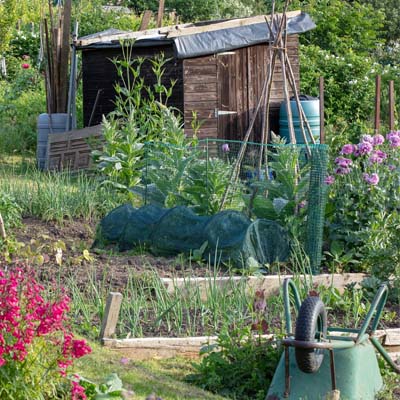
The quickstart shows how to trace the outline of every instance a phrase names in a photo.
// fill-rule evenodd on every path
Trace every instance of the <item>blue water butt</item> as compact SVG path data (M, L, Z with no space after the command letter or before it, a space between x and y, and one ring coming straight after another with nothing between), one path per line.
M317 143L319 143L320 127L320 122L319 99L313 98L314 99L302 100L300 102L301 104L310 126L314 138ZM282 102L281 107L280 105L279 132L281 137L286 138L286 142L289 143L290 141L289 127L286 106L286 102ZM299 114L296 102L295 100L291 100L290 102L293 119L293 123L295 131L296 142L299 144L305 143L301 132ZM308 131L304 123L304 127L307 139L309 139ZM310 140L308 140L309 144Z

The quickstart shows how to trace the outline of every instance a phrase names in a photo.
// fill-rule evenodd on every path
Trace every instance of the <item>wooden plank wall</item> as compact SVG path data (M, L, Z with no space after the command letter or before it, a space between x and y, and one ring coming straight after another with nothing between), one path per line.
M202 123L197 136L202 139L211 137L215 138L217 134L218 122L215 112L217 105L217 63L215 55L200 57L192 59L184 59L183 64L184 117L185 133L191 137L194 133L191 125L193 118L193 112L196 112L198 121Z
M183 65L184 81L185 132L190 135L194 133L190 127L192 111L197 111L200 119L203 123L199 133L200 138L215 138L235 140L242 140L259 99L266 74L269 61L268 44L260 44L216 55L185 60ZM271 128L275 133L279 133L279 107L284 98L282 70L279 60L275 67L274 78L271 95L271 107L270 114ZM288 39L287 51L299 86L299 78L298 35L290 35ZM255 124L251 141L261 141L261 114L259 114ZM223 111L233 111L237 114L216 116L216 109Z
M97 48L95 49L86 49L82 51L83 100L83 106L84 126L88 126L98 90L102 89L92 122L92 126L101 123L102 119L102 115L106 115L114 110L115 91L114 86L118 80L117 69L111 60L115 58L122 58L122 52L121 48ZM162 81L169 88L171 79L177 80L171 97L168 104L182 111L183 111L183 78L182 61L174 58L172 45L170 45L147 47L137 47L133 49L134 57L139 57L150 58L162 52L166 58L171 59L164 65L165 71ZM150 62L145 62L142 66L142 76L145 80L145 84L150 86L156 83ZM146 96L145 92L142 96Z

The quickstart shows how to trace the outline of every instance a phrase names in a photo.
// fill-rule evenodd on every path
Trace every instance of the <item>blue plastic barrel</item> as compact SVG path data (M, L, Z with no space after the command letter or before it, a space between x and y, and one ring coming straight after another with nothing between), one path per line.
M316 98L308 100L301 100L300 102L311 128L312 134L316 142L319 142L320 128L320 122L319 99ZM280 136L286 138L286 142L289 143L290 141L289 127L286 106L286 102L282 102L280 109L279 128ZM300 122L298 109L295 99L290 101L296 140L298 144L304 143L304 141L300 126ZM304 129L309 143L311 142L306 125L304 123Z
M39 115L37 122L37 165L40 170L47 169L47 159L48 137L52 132L53 134L60 133L64 133L66 130L67 116L69 115L65 113L57 113L49 115L49 114L44 113Z

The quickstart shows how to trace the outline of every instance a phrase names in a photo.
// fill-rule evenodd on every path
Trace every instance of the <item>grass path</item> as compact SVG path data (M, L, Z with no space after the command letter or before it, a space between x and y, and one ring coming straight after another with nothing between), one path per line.
M223 400L227 398L211 394L198 388L183 382L184 376L193 370L190 361L183 359L155 360L144 362L135 362L131 360L126 364L121 363L122 353L110 350L102 347L96 344L91 343L93 353L77 361L75 365L74 372L86 378L97 382L101 382L105 378L111 373L117 373L123 382L124 388L135 391L132 400L143 400L153 392L164 400Z

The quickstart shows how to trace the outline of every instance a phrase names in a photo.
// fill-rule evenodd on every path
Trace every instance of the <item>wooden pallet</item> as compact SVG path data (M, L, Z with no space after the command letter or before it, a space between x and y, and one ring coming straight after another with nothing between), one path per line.
M59 134L50 134L48 140L48 161L47 165L49 170L55 170L60 171L64 169L68 169L73 171L77 170L90 168L91 164L91 150L95 147L102 141L102 129L101 125L97 125L91 127L75 130Z

